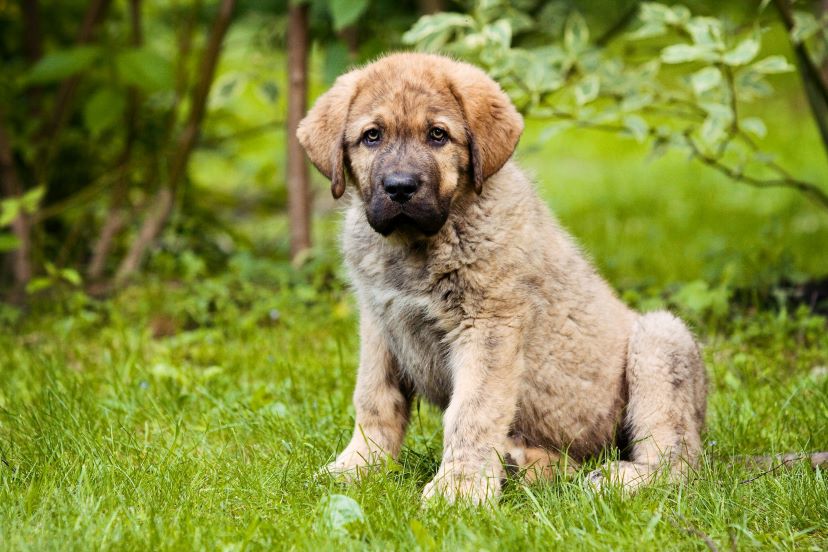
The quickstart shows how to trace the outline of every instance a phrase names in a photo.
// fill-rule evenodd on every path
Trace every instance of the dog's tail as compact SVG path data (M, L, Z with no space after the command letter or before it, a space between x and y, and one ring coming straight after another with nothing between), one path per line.
M729 464L736 466L743 466L749 469L759 469L763 470L761 473L742 482L744 483L749 482L765 475L771 474L781 470L791 469L796 466L807 463L814 469L828 469L828 452L822 451L823 452L803 453L789 453L764 455L734 456L729 458Z

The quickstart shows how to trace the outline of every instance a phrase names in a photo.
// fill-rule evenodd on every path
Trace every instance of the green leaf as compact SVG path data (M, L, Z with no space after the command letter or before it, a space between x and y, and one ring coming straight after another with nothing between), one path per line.
M575 87L574 91L576 102L580 105L586 104L596 99L600 91L600 83L599 78L595 75L590 75L581 80Z
M727 287L722 286L711 289L705 281L697 280L684 285L684 286L672 296L673 301L685 308L691 311L699 314L709 312L715 315L722 316L728 312L729 306L730 292Z
M646 92L642 93L638 92L633 92L633 93L626 95L623 99L620 105L620 109L625 112L636 111L644 107L651 105L653 101L653 94Z
M713 49L722 49L724 46L722 25L720 21L716 19L708 17L694 17L684 24L684 28L691 36L693 41L696 45Z
M739 71L736 76L735 81L735 86L738 98L742 100L749 101L758 98L769 96L774 90L765 79L763 74L748 68L748 69Z
M680 4L678 4L671 7L671 17L668 18L668 22L672 24L679 25L683 25L687 23L690 19L692 14L688 8Z
M39 277L31 280L27 284L25 289L27 294L33 294L50 287L53 285L52 279L48 277Z
M445 12L421 17L402 37L403 43L416 46L420 49L428 51L436 51L447 43L453 32L474 28L474 20L467 15L458 13Z
M791 39L795 44L799 44L810 38L821 30L821 26L819 22L812 13L799 10L793 12L794 25L790 33Z
M789 63L785 57L781 55L772 55L754 63L751 67L752 70L762 74L771 74L789 72L795 70L795 67Z
M752 37L743 40L732 50L723 55L722 60L725 64L732 66L738 66L747 64L754 59L759 52L760 48L760 43L758 39Z
M502 48L509 48L511 44L512 34L512 30L510 22L506 19L501 19L491 24L487 25L483 28L483 34L487 39L487 40L495 43Z
M124 93L115 89L109 88L101 88L89 98L84 107L83 112L85 126L94 136L98 136L104 131L113 127L118 123L123 120L123 115L126 105L126 99Z
M701 127L700 132L700 137L705 145L711 147L718 143L724 136L727 126L725 122L722 118L710 115L706 118Z
M79 46L46 54L32 67L25 79L30 84L40 84L60 81L90 67L97 60L99 49L93 46Z
M20 246L20 242L18 238L14 235L9 233L0 233L0 253L4 253L15 250Z
M734 114L730 106L729 105L713 102L702 102L698 104L710 116L715 117L721 120L726 124L730 124L732 122Z
M624 117L623 122L624 126L639 143L643 142L647 137L649 133L649 126L645 120L639 116L635 115L628 115Z
M60 277L67 282L71 284L76 286L80 286L82 282L82 279L80 275L75 269L69 268L64 268L60 270Z
M722 72L716 67L706 67L691 75L690 79L694 92L699 95L718 86L722 80Z
M346 536L360 526L365 522L365 516L361 507L355 500L347 496L339 494L333 494L322 498L321 504L322 506L321 516L321 520L326 529L337 535Z
M350 58L347 46L341 40L337 40L326 44L323 68L323 75L324 81L330 85L335 81L337 77L343 73L350 63Z
M333 20L334 28L337 32L355 23L361 17L368 7L370 1L366 0L329 0L329 7Z
M568 18L564 30L564 46L567 51L572 54L577 54L582 52L587 47L589 38L589 31L586 22L579 12L572 12Z
M684 6L678 5L671 7L655 2L642 3L639 14L639 18L643 21L649 23L666 23L672 25L679 25L684 23L690 18L691 14L689 10Z
M670 8L662 4L654 2L645 2L640 5L639 18L646 23L665 23L675 18Z
M21 203L20 198L15 197L12 197L0 200L0 228L9 225L18 215L21 209Z
M149 92L171 90L174 85L174 73L172 64L165 58L147 48L133 48L118 53L116 57L116 66L118 74L123 83L134 86L144 91Z
M743 119L739 122L739 126L744 130L760 138L764 138L767 133L767 129L763 120L757 117L751 117Z
M626 37L632 40L644 39L654 37L661 36L667 33L668 27L662 23L646 23L626 35Z
M45 193L45 186L41 185L31 189L20 198L20 204L22 209L29 214L35 213Z
M714 61L718 56L710 47L685 44L675 44L662 49L660 57L663 62L672 64L696 61Z

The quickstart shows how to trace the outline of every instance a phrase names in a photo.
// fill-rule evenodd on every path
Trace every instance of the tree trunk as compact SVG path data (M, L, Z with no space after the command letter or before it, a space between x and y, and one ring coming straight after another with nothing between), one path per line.
M813 117L821 136L824 151L828 156L828 79L814 62L805 44L801 43L795 44L791 40L791 45L795 54L798 69ZM791 5L788 0L773 0L790 38L790 33L795 25Z
M124 146L118 162L120 173L111 193L110 202L106 217L97 241L93 247L93 253L87 269L87 277L93 281L99 280L103 274L109 254L117 236L120 232L127 220L127 213L125 207L129 185L129 164L137 132L137 122L140 97L138 90L131 85L128 89L128 104L125 116L126 133ZM141 0L130 0L129 6L132 46L139 47L142 43Z
M296 135L297 126L306 112L307 92L308 22L308 6L304 4L299 5L291 3L288 13L288 33L287 37L288 57L288 87L287 142L287 181L289 212L290 242L290 251L293 259L300 253L311 246L310 222L310 198L309 175L304 152Z
M17 239L20 245L10 255L14 280L9 299L12 303L22 303L25 298L25 287L33 275L31 256L31 226L28 214L20 210L11 224L13 234ZM20 197L24 192L16 169L11 142L6 132L4 120L0 114L0 179L2 179L2 189L4 198Z
M168 180L159 190L150 213L146 217L138 235L118 268L114 282L117 287L124 284L139 268L149 247L154 244L172 213L178 188L185 175L188 162L197 141L203 119L206 112L206 105L225 35L230 24L236 0L222 0L203 55L198 73L199 79L192 93L190 113L186 124L178 139L178 143L171 162Z

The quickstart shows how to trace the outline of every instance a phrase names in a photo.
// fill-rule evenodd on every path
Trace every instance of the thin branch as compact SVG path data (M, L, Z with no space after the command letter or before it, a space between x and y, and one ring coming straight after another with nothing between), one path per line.
M137 136L137 126L140 97L138 89L132 85L127 90L128 104L125 114L126 133L124 146L118 164L123 168L112 190L106 218L101 228L100 234L93 247L91 259L87 268L87 277L91 280L97 280L102 276L112 247L118 234L126 223L127 214L123 206L126 204L129 187L129 173L128 168ZM129 9L132 45L136 47L142 46L143 38L141 12L141 0L130 0Z
M690 135L685 134L686 142L689 146L693 157L710 167L736 181L744 183L757 188L784 188L796 190L804 194L810 198L822 208L828 209L828 193L811 183L792 178L786 177L775 179L759 179L745 174L724 164L719 158L708 155L701 151Z
M190 111L186 125L178 138L178 146L174 154L168 179L166 185L159 190L153 211L146 217L137 237L119 266L115 278L115 285L120 286L128 280L140 266L149 247L154 244L172 212L178 187L185 176L188 161L196 144L202 121L206 112L206 104L213 81L224 38L229 27L236 1L232 0L223 0L220 6L204 51L199 72L199 80L192 94Z
M767 469L750 478L741 481L740 484L748 484L767 475L772 474L783 468L789 468L803 461L807 461L814 470L818 467L823 468L828 467L828 452L818 452L814 453L798 454L794 453L739 457L735 457L730 461L730 465L741 464L751 467L762 467Z
M772 161L767 165L781 175L778 179L760 179L746 174L723 163L721 159L704 153L693 140L687 131L684 136L694 158L734 180L758 188L785 188L795 190L805 195L811 199L820 207L828 210L828 193L815 184L794 178L780 166ZM617 125L584 121L569 113L558 111L553 111L550 118L556 118L570 121L577 127L616 133L630 134L630 130L621 125ZM740 131L740 135L751 147L756 148L755 144ZM647 131L649 136L653 137L657 136L655 129L651 128Z

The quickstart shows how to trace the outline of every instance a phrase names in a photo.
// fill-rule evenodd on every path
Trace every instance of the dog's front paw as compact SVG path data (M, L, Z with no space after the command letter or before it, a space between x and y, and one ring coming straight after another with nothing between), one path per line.
M629 493L633 493L643 484L649 481L655 473L655 467L623 461L614 461L607 464L587 474L584 484L590 489L600 492L614 485Z
M328 475L349 483L355 482L365 475L382 467L385 462L385 456L377 452L361 451L351 451L347 450L338 456L336 460L328 464L319 470L319 475Z
M425 487L423 493L423 500L427 502L442 496L449 504L462 501L467 501L474 505L486 504L495 502L501 491L501 477L494 473L487 474L456 470L445 470L441 469L434 478Z

